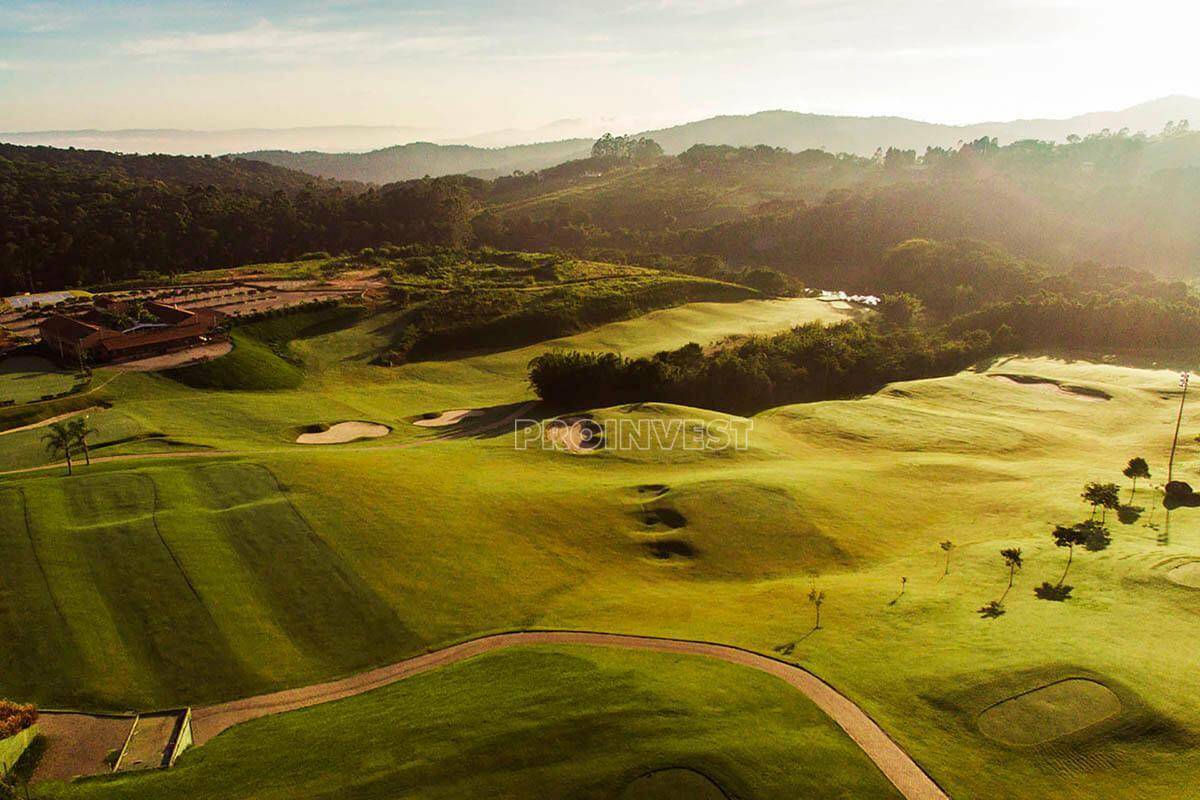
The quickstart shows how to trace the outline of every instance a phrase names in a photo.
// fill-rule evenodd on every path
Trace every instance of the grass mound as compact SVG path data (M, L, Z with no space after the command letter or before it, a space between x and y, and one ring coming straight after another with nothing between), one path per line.
M980 730L990 738L1013 746L1032 746L1054 741L1120 715L1123 707L1120 698L1110 689L1098 681L1080 678L1068 678L1007 699L985 710L980 716L978 722Z
M673 767L653 771L639 777L630 783L620 795L620 800L727 800L728 796L716 783L698 771L689 768Z
M296 798L354 798L360 800L483 798L617 798L636 777L665 764L686 764L726 786L731 796L765 798L851 797L891 800L899 796L857 746L810 701L774 677L736 666L704 659L581 647L536 647L492 653L345 700L240 724L203 746L186 751L173 769L39 786L39 797L54 800L120 797L129 800L206 797L228 800L292 800Z
M196 389L259 391L273 391L297 388L302 384L304 373L300 367L285 360L266 343L248 331L237 331L233 335L234 348L229 354L219 359L170 370L163 373L169 378Z

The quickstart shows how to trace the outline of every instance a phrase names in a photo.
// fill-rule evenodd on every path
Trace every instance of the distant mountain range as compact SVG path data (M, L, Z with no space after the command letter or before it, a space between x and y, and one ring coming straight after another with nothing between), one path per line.
M410 141L422 132L415 128L337 126L280 130L252 129L237 131L66 131L31 133L0 133L0 141L94 148L127 152L238 152L241 157L331 178L376 183L460 173L485 177L539 169L588 155L592 140L588 123L578 120L561 120L538 129L501 131L465 138L452 145ZM641 133L658 141L668 154L677 154L696 144L769 145L796 151L813 148L867 155L889 146L922 151L928 146L948 146L990 135L1004 143L1027 138L1062 141L1071 134L1086 135L1104 130L1158 133L1168 121L1187 119L1200 123L1200 99L1175 95L1117 111L1091 113L1065 119L1038 119L982 123L959 126L923 122L899 117L866 117L821 115L778 110L739 116L721 116ZM571 133L575 137L537 143L511 144L537 135L558 136ZM338 142L332 149L321 143Z

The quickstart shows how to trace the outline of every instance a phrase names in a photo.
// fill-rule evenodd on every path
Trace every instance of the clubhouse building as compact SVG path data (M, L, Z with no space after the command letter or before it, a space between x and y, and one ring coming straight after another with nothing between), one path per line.
M82 314L70 316L54 312L38 324L44 350L64 363L110 363L176 352L222 339L224 335L217 329L225 315L213 309L190 310L153 301L139 302L98 297L93 308Z

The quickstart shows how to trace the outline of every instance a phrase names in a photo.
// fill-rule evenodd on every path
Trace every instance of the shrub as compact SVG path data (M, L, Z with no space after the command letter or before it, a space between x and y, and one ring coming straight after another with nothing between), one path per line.
M36 708L32 705L21 705L0 699L0 739L8 738L17 734L36 723L38 716Z

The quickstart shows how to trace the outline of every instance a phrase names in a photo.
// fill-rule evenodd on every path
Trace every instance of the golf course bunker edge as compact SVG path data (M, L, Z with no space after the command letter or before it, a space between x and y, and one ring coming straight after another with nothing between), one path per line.
M651 771L636 778L628 784L620 794L618 800L678 800L683 797L692 800L726 800L730 797L715 781L697 770L683 767L672 767Z
M295 440L296 444L313 445L324 445L341 444L366 439L380 438L388 435L391 431L390 427L377 423L362 421L347 421L337 423L327 427L318 425L299 435Z
M1166 577L1173 583L1177 585L1193 589L1200 589L1200 560L1194 560L1185 562L1173 567L1166 573Z
M984 710L978 717L978 727L983 734L994 740L1011 746L1026 747L1047 743L1078 732L1119 715L1123 709L1122 701L1111 689L1096 680L1081 678L1067 678L1000 701Z

